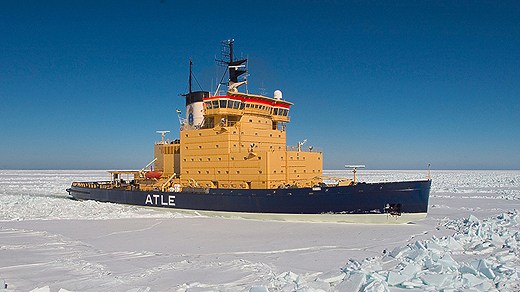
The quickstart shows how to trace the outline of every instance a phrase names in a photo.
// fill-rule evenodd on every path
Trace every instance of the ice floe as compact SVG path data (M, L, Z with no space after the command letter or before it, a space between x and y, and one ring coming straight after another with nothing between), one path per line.
M418 289L426 291L456 291L465 290L488 291L520 291L520 234L518 230L520 219L517 209L512 211L481 220L474 216L446 221L444 227L455 231L452 235L439 238L435 237L425 240L419 240L403 246L396 247L390 252L384 251L382 255L358 261L352 259L340 270L321 274L314 278L303 281L304 277L292 272L280 273L274 283L265 287L267 289L278 289L285 291L390 291L391 287L406 289Z

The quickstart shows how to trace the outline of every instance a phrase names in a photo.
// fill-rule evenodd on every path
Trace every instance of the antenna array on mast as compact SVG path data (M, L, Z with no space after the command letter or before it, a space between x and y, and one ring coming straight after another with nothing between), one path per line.
M230 39L222 42L221 59L216 60L217 64L221 66L227 67L221 80L217 87L216 93L217 93L221 85L226 85L223 81L225 74L229 71L229 78L227 83L228 91L237 92L239 87L242 85L247 84L247 58L243 59L236 59L234 55L233 47L234 39Z

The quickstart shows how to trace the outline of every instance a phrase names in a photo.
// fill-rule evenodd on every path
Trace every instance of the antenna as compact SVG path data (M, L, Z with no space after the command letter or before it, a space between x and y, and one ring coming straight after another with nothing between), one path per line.
M191 96L192 90L192 68L193 64L192 59L190 56L189 65L189 70L190 68L189 77L189 93Z
M179 122L181 127L185 127L184 126L186 123L186 119L182 117L181 118L182 111L178 109L176 109L176 112L178 116Z
M353 180L353 184L356 184L356 176L357 168L365 168L365 165L345 165L345 168L352 168L354 176Z
M430 169L431 163L428 163L428 167L427 178L429 180L431 180L431 176Z
M162 138L161 142L163 145L165 141L164 139L166 134L171 132L167 130L163 130L159 131L160 130L156 131L156 133L161 134L161 138Z
M238 92L238 88L242 85L247 84L247 74L243 76L239 79L239 77L247 72L247 68L246 66L248 59L235 59L234 54L233 43L234 45L234 39L230 39L222 42L222 59L216 60L217 64L221 65L226 67L226 72L221 80L221 84L226 73L229 72L229 78L227 83L228 87L228 91L233 92ZM217 91L220 86L219 84Z
M304 140L297 143L297 151L300 152L301 152L301 148L307 141L307 139L304 139Z

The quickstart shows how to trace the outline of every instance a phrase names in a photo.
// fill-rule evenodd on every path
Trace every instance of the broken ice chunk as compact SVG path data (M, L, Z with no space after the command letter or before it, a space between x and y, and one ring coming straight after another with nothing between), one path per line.
M475 223L480 224L480 220L478 218L471 214L468 219L467 222L471 223Z
M345 277L346 275L344 272L340 271L332 271L321 274L317 279L319 280L328 283L338 283L342 281Z
M417 262L423 259L428 255L426 251L422 249L417 249L412 251L406 256L410 259Z
M473 266L475 267L476 264L476 270L483 274L485 276L490 279L492 279L496 276L495 275L492 269L490 269L488 263L483 259L482 259L477 262L472 263Z
M409 289L418 288L423 287L425 285L421 282L423 281L418 280L420 281L406 281L401 284L403 286Z
M463 246L454 238L453 237L449 237L448 239L447 246L451 251L460 251L464 250Z
M399 273L393 271L389 271L387 278L387 281L388 285L392 286L396 286L408 280L408 276L407 275L403 275Z
M315 292L319 292L324 291L322 292L328 291L331 289L330 284L322 281L316 280L318 281L314 281L306 283L303 288L302 291Z
M471 288L481 284L485 281L479 278L474 275L470 274L465 274L462 276L463 280L463 284L468 287Z
M368 283L368 284L364 289L363 291L368 292L384 292L389 291L388 287L385 281L377 280L373 280L372 282Z
M392 250L389 255L395 258L399 258L404 254L409 251L410 251L410 247L408 246L399 246L401 247L397 247Z
M463 274L467 274L478 275L478 272L474 267L464 264L460 267L459 272Z
M453 278L453 276L449 274L425 274L420 277L420 278L425 284L430 285L436 287L441 287L445 286L446 283L450 282Z
M336 286L334 288L339 291L360 291L362 286L365 284L366 275L363 273L359 272L355 272L351 274L350 275L350 276L342 282Z
M437 263L441 264L442 266L450 270L457 270L459 266L459 264L448 254L447 254L437 261Z
M412 279L421 269L421 267L417 264L413 263L409 263L401 272L401 274L405 275L409 278L406 280Z
M436 243L432 241L428 241L427 244L427 248L431 251L436 253L440 253L444 251L444 248L440 246Z

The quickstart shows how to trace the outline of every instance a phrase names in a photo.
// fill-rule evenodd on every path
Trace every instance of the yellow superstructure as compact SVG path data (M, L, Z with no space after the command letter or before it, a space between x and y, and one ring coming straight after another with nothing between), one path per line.
M186 119L179 117L181 123L179 139L171 142L164 139L164 134L169 131L158 131L162 136L162 140L154 145L154 160L135 175L129 188L138 188L144 190L153 189L175 191L184 188L269 189L292 187L311 187L322 183L322 154L320 150L304 146L302 141L295 146L288 147L286 141L286 124L290 121L289 112L292 103L283 100L281 91L275 91L273 97L239 92L238 87L248 83L239 77L247 72L245 68L248 59L237 60L233 56L233 40L225 43L225 55L229 60L220 62L226 64L229 75L227 92L223 95L212 94L206 91L192 91L192 63L190 59L190 70L189 93L185 94L186 104ZM121 172L113 172L113 181L120 180ZM152 164L156 167L154 171L144 170Z
M234 92L229 92L224 96L204 97L203 123L197 127L187 123L181 125L180 139L173 142L162 141L155 144L155 171L162 173L161 180L173 177L171 184L177 183L185 187L248 189L269 189L292 186L305 187L313 186L321 182L322 168L322 152L311 147L296 146L286 147L286 124L289 120L288 112L292 104L286 101L263 96Z

